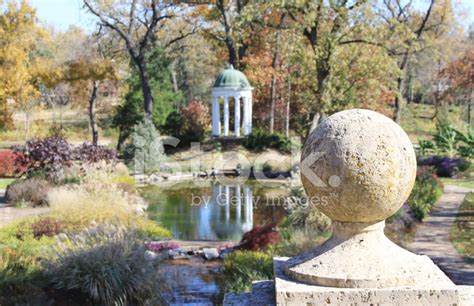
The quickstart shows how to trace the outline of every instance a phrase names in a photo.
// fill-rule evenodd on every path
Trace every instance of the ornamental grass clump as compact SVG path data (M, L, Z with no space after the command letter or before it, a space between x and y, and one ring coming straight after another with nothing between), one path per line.
M82 297L89 299L91 304L112 305L124 305L137 304L142 305L148 303L155 304L160 303L160 296L165 290L163 283L159 278L157 271L160 261L147 259L145 255L146 248L144 242L139 238L134 230L126 227L109 224L104 224L88 228L77 234L71 234L62 238L58 245L54 259L45 263L45 277L48 284L58 291L83 295Z
M141 199L137 194L124 191L115 181L116 176L112 168L90 166L82 168L85 170L80 185L64 186L55 188L48 193L48 201L52 210L50 216L62 221L65 230L70 231L79 231L91 225L91 223L111 223L128 227L135 227L137 234L150 239L171 237L171 232L159 226L153 221L145 217L137 215L136 210L140 205Z
M22 206L31 206L33 207L46 205L48 204L47 195L51 188L51 184L46 180L42 178L38 177L33 177L25 180L19 180L9 185L6 190L5 194L5 198L6 202L13 205Z

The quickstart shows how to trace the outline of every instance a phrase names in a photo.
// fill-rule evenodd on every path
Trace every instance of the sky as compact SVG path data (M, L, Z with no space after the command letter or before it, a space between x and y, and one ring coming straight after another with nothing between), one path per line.
M36 8L39 18L44 22L53 26L59 30L64 31L70 26L73 25L79 26L89 30L94 30L94 19L83 11L82 7L82 0L29 0L30 4ZM464 13L467 17L463 25L467 28L469 24L474 23L474 0L459 0L460 4L468 11Z
M48 25L52 25L57 29L63 31L67 30L72 25L78 26L87 29L94 29L94 21L82 8L82 0L29 0L30 5L31 5L37 9L37 14L40 20Z

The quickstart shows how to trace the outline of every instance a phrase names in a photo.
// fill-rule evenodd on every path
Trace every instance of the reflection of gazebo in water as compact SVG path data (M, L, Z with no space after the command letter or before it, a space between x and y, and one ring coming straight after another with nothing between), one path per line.
M234 107L234 127L233 132L235 137L240 137L241 133L241 126L245 137L252 133L252 88L245 75L231 65L228 65L219 75L216 80L212 89L212 135L215 137L221 137L221 102L223 99L223 137L229 137L229 126L230 112L229 108L231 100L233 100ZM241 112L243 115L241 119Z
M235 236L235 238L240 239L241 235L253 228L253 203L252 190L250 186L241 185L229 186L225 186L217 183L212 185L212 198L209 204L218 206L218 209L213 209L210 207L202 207L200 211L200 231L199 236L208 239L217 239Z

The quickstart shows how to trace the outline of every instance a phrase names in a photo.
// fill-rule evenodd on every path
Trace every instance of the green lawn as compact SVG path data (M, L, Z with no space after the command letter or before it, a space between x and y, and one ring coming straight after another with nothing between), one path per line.
M466 258L469 263L474 264L474 193L469 193L466 197L458 212L458 215L450 233L452 242L457 251Z
M1 179L0 177L0 190L2 190L6 189L7 186L15 180L13 179Z
M413 142L417 142L418 138L426 139L430 139L436 128L436 124L437 120L432 119L435 110L432 105L418 104L413 103L406 105L402 108L401 125L410 137ZM440 111L439 118L449 122L457 129L464 132L466 131L467 125L463 117L463 109L457 106L456 105L443 107Z
M474 189L474 180L471 178L461 178L457 179L449 178L441 178L441 182L442 180L443 184L452 185L460 187Z

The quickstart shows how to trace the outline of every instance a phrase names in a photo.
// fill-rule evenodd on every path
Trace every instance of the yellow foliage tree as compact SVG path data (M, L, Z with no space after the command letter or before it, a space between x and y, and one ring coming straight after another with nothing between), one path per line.
M26 129L28 129L28 116L32 106L39 97L39 92L37 85L35 71L35 66L41 56L41 52L36 52L41 45L48 40L48 36L42 27L38 25L35 9L29 5L27 1L23 0L18 5L17 1L9 1L5 4L0 0L0 7L5 8L0 14L0 120L0 128L9 128L12 124L11 112L8 108L7 101L12 101L15 108L24 111L27 115L27 122Z

